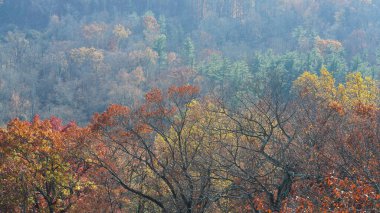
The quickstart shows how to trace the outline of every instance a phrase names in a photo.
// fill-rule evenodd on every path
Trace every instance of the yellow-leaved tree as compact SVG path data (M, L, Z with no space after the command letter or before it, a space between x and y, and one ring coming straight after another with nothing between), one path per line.
M336 84L332 76L326 69L322 69L320 76L305 71L293 84L297 102L297 117L298 121L295 125L295 129L299 132L298 137L303 150L307 150L309 157L309 165L314 165L309 172L319 171L318 177L325 179L309 183L314 187L303 188L301 185L297 186L300 194L304 195L297 198L301 205L301 209L306 209L305 204L314 211L334 211L344 209L367 211L379 208L380 204L380 166L379 162L380 156L380 150L378 125L379 115L379 90L378 83L369 77L363 77L360 72L347 74L345 83Z
M0 173L2 177L0 180L0 211L4 210L18 212L63 212L74 209L76 204L81 198L82 192L91 188L92 183L86 178L86 173L89 167L80 149L84 146L80 142L85 131L72 123L65 126L61 125L61 121L57 118L52 118L48 120L40 120L37 115L32 122L23 121L16 119L8 123L6 128L0 130Z

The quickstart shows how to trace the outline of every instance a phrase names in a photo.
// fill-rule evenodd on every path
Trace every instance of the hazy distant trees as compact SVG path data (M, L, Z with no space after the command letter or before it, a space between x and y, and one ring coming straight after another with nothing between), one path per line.
M66 121L75 118L82 122L86 122L94 111L103 110L107 104L113 102L125 103L138 101L134 94L141 94L156 86L165 88L171 82L189 80L207 89L229 88L223 90L227 95L235 94L253 87L258 90L274 76L281 81L285 91L289 90L292 81L306 69L316 73L324 66L333 73L339 83L343 81L347 72L358 70L376 79L378 78L378 33L377 4L370 1L347 2L325 1L281 1L277 3L270 1L263 2L250 0L232 1L185 0L179 1L162 0L158 1L76 1L19 0L15 1L3 1L0 7L0 35L1 61L0 74L3 80L1 93L4 100L1 118L3 122L14 116L29 118L35 113L46 115L60 113ZM135 81L136 69L145 81ZM22 14L15 18L13 14Z

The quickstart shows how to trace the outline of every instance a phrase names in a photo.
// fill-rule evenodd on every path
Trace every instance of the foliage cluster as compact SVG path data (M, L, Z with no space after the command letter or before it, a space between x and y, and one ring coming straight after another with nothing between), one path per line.
M72 123L64 126L59 119L40 120L38 115L32 122L13 120L0 133L1 182L0 211L96 212L100 209L107 212L258 212L373 211L380 208L380 186L379 90L374 80L367 77L363 78L360 73L348 74L345 81L337 85L331 73L323 68L318 76L307 72L299 76L292 86L293 100L285 99L268 85L263 93L241 92L236 99L226 99L222 96L200 96L199 88L189 85L170 87L166 90L154 89L147 93L143 102L134 106L110 105L105 112L94 114L92 121L85 127L79 127Z

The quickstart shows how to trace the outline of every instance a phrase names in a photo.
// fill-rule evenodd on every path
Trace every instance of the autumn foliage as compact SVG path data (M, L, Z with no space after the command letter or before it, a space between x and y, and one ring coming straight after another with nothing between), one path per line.
M46 211L54 212L65 211L76 207L75 205L81 198L84 193L91 189L92 185L91 181L86 177L86 173L90 167L86 162L81 150L83 145L81 143L84 131L73 123L66 125L62 125L60 119L53 117L47 120L40 120L37 115L32 122L22 121L16 119L10 122L5 129L1 130L0 152L1 162L0 172L1 176L1 199L0 203L1 209L13 212Z
M351 212L374 211L380 209L380 190L379 98L379 89L375 81L358 73L348 74L345 81L337 84L331 73L323 68L319 75L305 71L294 83L292 90L295 99L285 101L276 93L271 93L270 89L260 95L241 94L233 105L212 96L201 97L199 88L191 85L173 86L165 90L156 88L147 93L141 103L130 107L114 104L109 106L105 112L94 114L92 121L87 127L78 127L74 122L64 126L58 118L42 120L37 116L31 122L14 119L0 131L0 210L15 212L96 212L101 209L107 212L335 212ZM157 22L146 16L147 29L154 30Z

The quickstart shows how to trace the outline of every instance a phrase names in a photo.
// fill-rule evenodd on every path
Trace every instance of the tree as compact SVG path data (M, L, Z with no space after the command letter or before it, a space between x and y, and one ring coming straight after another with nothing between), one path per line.
M194 69L195 61L195 49L192 39L188 37L189 38L186 38L184 45L184 53L186 60L187 65Z
M116 37L116 42L117 48L120 48L120 42L123 40L127 39L131 34L132 33L130 29L128 28L126 28L122 25L121 24L117 24L116 26L115 24L113 31L112 31L114 36Z
M218 198L217 178L212 174L213 154L213 141L205 128L212 122L212 118L205 117L201 110L202 106L194 100L199 90L192 86L182 86L180 87L171 87L165 94L156 88L147 94L145 103L135 111L126 107L114 105L110 106L106 112L95 116L91 125L97 142L93 144L92 154L98 166L107 170L112 177L129 193L131 198L145 201L145 208L149 207L152 211L173 212L202 212L209 208L213 200Z
M228 119L227 126L218 127L233 135L232 140L223 140L218 150L221 159L220 163L227 173L234 181L229 192L229 196L236 197L239 201L239 205L245 205L252 211L258 211L266 209L273 211L280 211L282 207L282 203L289 197L293 184L303 178L308 176L303 173L301 157L297 145L296 137L298 133L291 126L291 121L294 119L291 104L289 103L281 103L278 94L268 95L257 97L251 96L246 93L239 99L240 103L232 103L232 106L221 103L219 113L223 114Z
M82 30L84 38L88 40L91 44L97 48L99 48L101 44L100 42L103 41L105 33L107 29L107 25L103 23L90 23L92 24L84 25L82 29Z
M159 63L160 67L162 67L166 65L167 59L167 53L166 49L167 41L166 35L162 34L154 41L153 48L153 50L157 52L158 56Z
M2 162L0 168L0 173L2 177L1 182L0 206L2 210L23 211L34 211L65 212L71 209L75 209L75 205L81 197L84 191L91 189L92 182L87 180L85 175L89 168L85 158L81 153L82 143L81 145L82 130L73 123L71 123L66 126L62 126L60 120L54 117L49 120L40 120L37 115L32 122L22 121L15 119L8 124L6 129L1 129L1 133L0 150Z
M300 193L310 195L316 191L323 194L324 198L310 196L309 200L318 211L325 210L353 209L364 210L373 210L379 205L379 167L378 120L378 98L379 92L375 82L369 78L364 78L358 73L348 74L345 83L336 85L335 80L326 69L322 69L320 76L306 72L297 79L294 84L296 93L299 97L298 101L299 105L298 111L299 125L295 127L299 129L305 144L310 147L311 163L317 166L316 170L320 171L319 176L324 179L311 184L318 186L310 191L304 188Z

